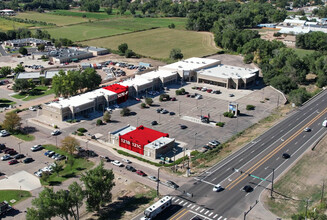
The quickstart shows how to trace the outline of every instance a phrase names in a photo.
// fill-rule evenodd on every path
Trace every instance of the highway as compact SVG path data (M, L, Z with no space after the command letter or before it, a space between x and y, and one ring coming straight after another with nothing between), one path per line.
M191 219L197 215L202 219L216 219L221 220L243 218L243 213L248 210L250 206L254 204L263 190L270 190L273 171L275 180L279 176L289 167L309 148L327 133L327 127L322 127L322 123L327 117L327 91L324 91L301 107L295 110L285 119L274 126L238 151L193 179L186 184L180 187L180 195L173 196L173 206L164 215L158 217L158 219L182 220ZM213 192L213 185L219 184L225 189L219 192ZM248 193L242 190L245 185L249 185L253 187L253 191ZM284 152L292 156L288 159L285 159L281 156ZM308 126L312 129L309 133L303 130ZM262 178L260 179L248 175L250 174Z

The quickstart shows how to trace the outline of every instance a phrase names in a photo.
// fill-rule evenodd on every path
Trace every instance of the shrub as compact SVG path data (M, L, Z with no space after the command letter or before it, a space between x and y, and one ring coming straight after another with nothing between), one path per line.
M57 129L59 127L56 125L54 125L54 128Z
M215 126L224 127L225 123L223 122L219 122L215 124L217 125Z
M235 115L231 112L225 112L223 113L224 117L226 117L233 118L234 116Z
M129 108L125 107L121 110L121 113L120 111L121 116L126 116L130 115L130 111L131 112Z
M87 129L83 128L78 128L77 131L83 133L87 132Z
M65 122L72 123L72 121L73 120L69 119Z
M197 89L197 87L192 87L192 89Z
M246 108L246 110L255 110L255 106L253 105L247 105Z
M110 121L111 117L110 113L107 111L106 111L103 116L103 121L108 122Z
M176 90L175 93L177 95L182 95L182 91L180 90Z
M78 132L77 135L80 136L84 136L84 134L80 132Z
M183 93L181 94L185 94L185 92L186 92L184 88L182 88L179 90Z
M141 107L142 109L146 108L146 104L145 103L141 103Z
M102 125L102 123L103 123L101 119L98 119L96 122L97 127L98 126Z
M153 104L153 99L151 98L145 98L145 103L150 106Z

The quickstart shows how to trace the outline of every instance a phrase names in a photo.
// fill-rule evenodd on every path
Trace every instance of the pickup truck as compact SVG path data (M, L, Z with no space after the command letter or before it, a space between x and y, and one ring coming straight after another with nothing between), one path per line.
M0 216L5 214L11 210L12 208L8 203L7 201L4 201L0 203Z

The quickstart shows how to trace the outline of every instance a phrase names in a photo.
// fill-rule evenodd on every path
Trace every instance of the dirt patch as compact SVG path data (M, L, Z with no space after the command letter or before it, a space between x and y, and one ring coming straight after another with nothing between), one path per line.
M267 193L262 196L266 207L268 209L276 215L286 218L290 218L292 214L306 211L305 210L305 200L309 197L309 210L319 206L321 195L322 184L326 177L325 175L327 171L327 136L325 136L316 147L314 151L308 150L300 160L281 178L278 181L274 186L275 191L279 193L274 195L274 199L270 198ZM326 199L326 192L325 197Z

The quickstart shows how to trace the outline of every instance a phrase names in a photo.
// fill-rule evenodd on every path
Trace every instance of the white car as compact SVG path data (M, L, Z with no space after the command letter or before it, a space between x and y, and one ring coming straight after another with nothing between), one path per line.
M149 179L153 181L158 182L159 181L157 177L153 176L148 176Z
M221 185L219 184L218 184L213 187L213 191L218 192L222 190L223 189Z
M106 107L106 111L109 111L107 112L112 113L113 109L109 108L111 107Z
M9 135L11 134L5 130L1 130L0 133L0 137L10 136Z
M34 111L38 110L34 107L32 106L28 108L30 109L28 110Z
M213 140L208 143L213 146L217 146L221 143L220 142L216 140Z
M202 95L198 95L194 98L197 99L202 99Z
M38 151L43 149L43 146L41 145L33 145L35 146L31 147L31 151L33 152Z
M123 166L123 165L120 161L116 160L115 160L111 162L112 164L119 167Z
M43 172L40 168L38 171L34 172L34 175L38 177L42 177L42 172Z
M8 154L1 157L2 162L3 161L11 159L11 156Z
M62 132L58 129L56 129L52 132L51 133L52 136L58 135Z
M131 161L125 158L123 158L122 161L128 164L133 163Z

